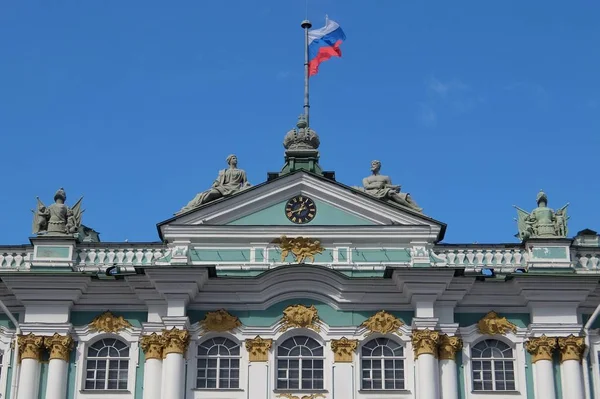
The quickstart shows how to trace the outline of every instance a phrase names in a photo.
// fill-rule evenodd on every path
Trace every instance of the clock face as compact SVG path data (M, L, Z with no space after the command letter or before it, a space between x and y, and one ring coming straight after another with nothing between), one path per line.
M305 224L310 222L315 218L317 209L315 204L313 200L306 196L299 195L292 198L286 203L285 212L287 218L292 222L298 224Z

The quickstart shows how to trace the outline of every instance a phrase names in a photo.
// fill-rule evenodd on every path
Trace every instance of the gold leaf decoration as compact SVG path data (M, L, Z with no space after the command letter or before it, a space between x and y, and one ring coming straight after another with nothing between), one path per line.
M189 344L190 336L189 331L183 329L179 329L174 326L171 330L165 329L163 331L163 358L166 358L168 354L172 353L185 355Z
M109 311L107 311L93 319L89 326L93 330L103 332L115 333L123 329L132 327L131 323L124 319L123 316L116 316Z
M32 359L40 361L42 353L44 341L44 336L38 336L32 333L27 334L29 335L18 335L18 341L19 361L25 359Z
M245 344L246 348L249 354L249 362L264 362L268 361L268 353L272 346L273 339L264 339L258 336L253 339L246 339Z
M281 262L284 262L290 253L294 256L295 262L300 264L304 263L308 258L313 264L315 260L315 255L322 253L324 249L321 245L320 241L309 237L303 237L289 238L284 235L279 238L274 240L273 243L277 244L281 250Z
M552 361L553 353L557 346L557 339L553 337L547 337L545 334L540 337L534 338L530 338L525 344L525 348L532 356L532 363L536 363L537 361L544 360Z
M583 337L577 337L571 334L567 337L558 337L558 344L560 351L560 362L562 363L569 360L575 360L581 363L586 346Z
M286 393L281 393L283 394L279 394L276 396L280 398L293 399L309 399L324 398L326 397L322 394L313 394L301 396L297 396L292 394Z
M423 330L412 330L412 341L414 353L416 358L423 354L430 354L436 357L438 356L438 345L440 337L439 332L427 329Z
M405 324L401 320L389 313L384 310L381 310L371 317L363 322L360 326L365 328L370 331L366 335L370 335L374 333L386 334L391 333L395 333L400 335L399 328Z
M351 363L353 360L353 352L357 349L358 345L358 340L351 340L343 336L340 340L331 340L331 347L334 354L334 358L335 362L346 363Z
M153 359L163 360L163 351L165 343L163 337L155 332L151 334L142 336L140 340L140 346L144 352L146 360Z
M283 312L282 324L281 331L286 331L291 328L307 328L319 332L321 328L316 324L319 319L317 310L313 304L309 307L299 304L297 305L289 305Z
M69 363L70 353L73 348L74 344L72 337L68 335L62 336L56 332L53 336L48 336L44 337L44 345L49 352L49 360L56 359L64 360L64 361Z
M238 318L232 315L225 310L221 309L213 312L208 312L205 316L204 320L200 321L200 325L204 332L214 331L215 332L225 332L230 331L236 328L241 326L242 324Z
M441 334L440 337L438 346L439 360L454 360L457 352L461 350L463 346L463 343L460 337L456 336L449 336L446 334Z
M478 322L478 329L481 334L488 335L504 335L510 331L516 333L517 329L516 325L508 321L505 317L501 317L496 313L492 311L488 313L485 317Z

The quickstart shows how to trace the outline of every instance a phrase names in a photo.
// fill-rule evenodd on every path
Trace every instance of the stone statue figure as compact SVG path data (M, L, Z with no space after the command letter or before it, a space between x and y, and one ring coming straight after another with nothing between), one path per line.
M81 197L72 208L68 207L65 203L67 198L64 189L60 188L54 195L54 199L55 203L47 207L43 203L38 196L37 201L37 209L31 211L34 213L33 230L33 234L42 235L74 235L79 232L83 210L81 208Z
M226 160L230 168L219 171L219 175L214 182L211 188L203 192L199 193L184 207L177 213L179 214L188 211L206 203L213 201L222 197L228 197L242 190L251 186L247 179L245 171L237 168L238 162L236 155L229 155Z
M363 187L358 189L368 194L380 199L390 200L416 211L422 213L422 208L418 206L412 198L409 193L404 193L400 191L401 187L398 185L393 185L390 177L379 173L381 168L381 162L377 160L371 161L371 167L372 175L363 179Z
M519 234L516 236L522 240L533 238L566 237L568 233L567 224L568 217L567 210L568 204L555 211L547 206L548 202L547 195L541 190L537 196L537 202L538 206L530 213L516 206L518 216L516 220L518 224Z

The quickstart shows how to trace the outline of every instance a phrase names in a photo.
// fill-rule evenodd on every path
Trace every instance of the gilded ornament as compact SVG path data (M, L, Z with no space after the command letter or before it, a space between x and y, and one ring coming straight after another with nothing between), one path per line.
M571 334L567 337L558 337L558 345L560 350L561 356L561 363L565 361L572 360L576 360L581 362L586 345L585 345L583 337L577 337Z
M414 353L416 358L423 354L430 354L437 357L438 353L438 345L440 338L439 332L426 329L424 330L413 330L412 335L412 341Z
M315 260L315 255L322 253L324 249L321 245L320 241L312 238L304 237L289 238L284 235L279 238L274 240L273 243L277 244L281 250L281 262L284 262L290 253L294 256L295 262L300 264L304 263L308 258L313 264Z
M462 349L463 343L460 337L456 336L449 336L446 334L441 334L440 337L438 349L438 356L440 360L455 360L456 354L458 352Z
M163 360L163 351L165 342L162 336L154 332L149 335L142 336L140 341L140 345L145 355L146 360L153 359Z
M540 360L547 360L552 361L552 356L553 352L556 348L557 344L557 339L552 337L548 337L545 335L540 336L542 337L531 338L526 342L525 347L528 352L532 355L532 362L535 363Z
M49 359L59 359L68 362L70 357L70 353L73 348L74 344L73 338L67 335L63 336L57 333L52 336L48 336L44 338L44 345L49 352Z
M509 331L516 333L517 329L516 325L508 321L505 317L501 317L496 313L492 311L488 313L485 317L478 322L478 329L481 334L488 335L505 335Z
M132 327L131 323L125 320L123 316L116 316L109 311L107 311L93 319L89 325L92 330L103 332L115 333L124 329Z
M268 361L268 355L270 348L271 350L273 339L264 339L258 336L253 339L247 339L245 342L245 346L249 354L249 362L264 362Z
M364 335L369 335L375 333L385 334L392 333L400 334L398 331L400 327L405 324L401 320L394 316L384 310L381 310L371 317L363 322L360 326L365 328L370 331Z
M42 348L43 350L44 337L35 335L31 333L27 335L18 335L18 344L19 356L21 360L26 359L33 359L39 361L41 360Z
M309 399L324 398L326 397L322 394L313 394L301 396L298 396L287 393L283 393L276 396L280 398L293 399Z
M319 319L317 310L313 304L309 307L299 304L297 305L289 305L283 312L281 331L286 331L291 328L307 328L319 332L321 328L316 324Z
M353 354L358 346L358 340L350 340L344 337L340 339L331 341L331 347L334 354L334 358L335 362L346 363L351 363L353 360Z
M180 354L184 355L187 350L189 343L190 335L187 330L179 329L174 327L170 330L163 330L163 341L164 345L163 350L163 358L166 358L167 355L173 353Z
M208 312L205 316L204 320L200 321L200 325L204 332L214 331L215 332L225 332L230 331L242 325L240 321L237 317L232 315L225 310L221 309L213 312Z

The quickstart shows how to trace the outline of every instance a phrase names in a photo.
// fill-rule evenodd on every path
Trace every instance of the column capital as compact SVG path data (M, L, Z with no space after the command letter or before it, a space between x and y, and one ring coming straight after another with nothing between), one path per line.
M264 362L268 361L268 353L272 346L273 339L264 339L257 335L255 339L245 339L245 347L249 354L249 362Z
M552 357L553 353L557 346L557 341L555 337L547 337L546 335L542 335L542 336L534 338L530 338L525 344L525 348L532 356L532 363L535 363L540 360L547 360L552 361Z
M437 358L438 352L438 345L440 337L439 332L427 329L423 330L412 330L412 341L414 353L416 358L423 354L430 354Z
M26 359L33 359L39 362L41 359L44 337L42 336L37 336L31 333L27 335L18 335L18 345L19 355L21 360Z
M462 339L457 336L450 336L446 334L441 334L439 342L438 355L440 360L455 360L456 353L462 349L463 345Z
M571 334L567 337L558 337L558 345L560 350L561 356L561 363L568 360L576 360L579 362L581 362L586 345L585 345L583 337L577 337Z
M169 330L163 330L164 349L163 350L163 358L165 358L168 354L173 353L180 354L184 355L187 350L189 343L190 336L189 331L183 329L179 329L175 327Z
M331 339L331 348L334 353L334 358L335 362L346 363L351 363L353 360L353 354L356 350L358 346L358 340L354 339L354 340L347 339L346 337L342 337L340 340Z
M69 361L70 353L74 346L74 342L71 336L67 335L61 335L56 333L52 336L48 336L44 337L44 345L49 352L50 356L49 355L50 360L54 359L58 359L63 360L67 363Z
M146 360L154 359L163 360L163 351L165 344L165 338L155 332L153 334L147 335L142 336L140 340L140 345L145 355Z

